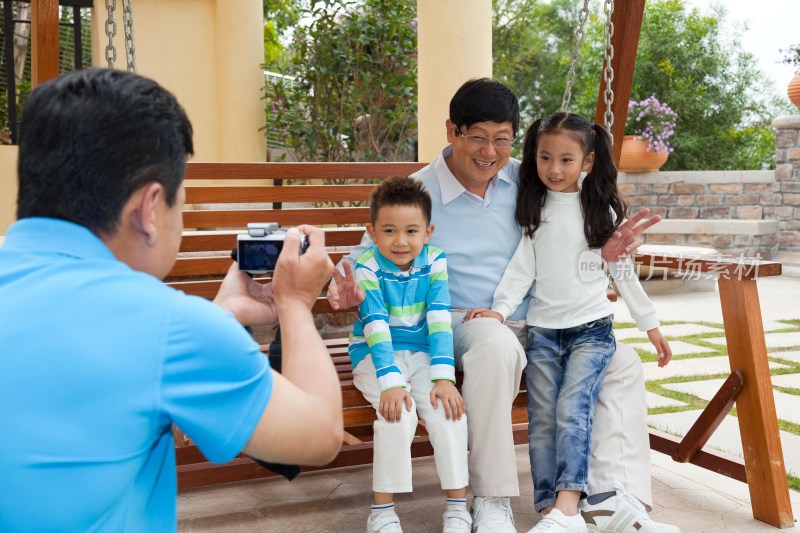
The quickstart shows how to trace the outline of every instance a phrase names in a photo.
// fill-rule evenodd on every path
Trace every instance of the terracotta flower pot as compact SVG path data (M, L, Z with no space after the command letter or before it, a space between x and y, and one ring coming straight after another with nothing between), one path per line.
M648 151L648 142L635 136L626 135L623 139L619 169L620 171L629 172L653 172L658 171L660 167L664 165L668 158L668 152L658 152Z
M792 79L789 83L787 89L787 95L794 105L800 109L800 73L794 75Z

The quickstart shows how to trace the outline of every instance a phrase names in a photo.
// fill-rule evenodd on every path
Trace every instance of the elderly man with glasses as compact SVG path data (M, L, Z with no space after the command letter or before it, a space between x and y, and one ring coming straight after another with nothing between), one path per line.
M519 103L509 88L498 81L484 78L467 81L453 96L446 125L448 145L436 159L413 176L424 183L433 200L432 223L437 227L429 242L447 252L456 363L464 375L462 391L468 417L470 483L475 497L472 502L473 530L477 533L516 533L509 498L520 495L511 415L511 406L519 391L522 373L526 365L524 329L528 298L504 324L488 317L462 322L468 309L491 306L495 290L519 242L522 230L515 223L519 161L511 158L511 151L519 126ZM590 492L581 509L591 531L630 533L680 533L678 528L650 520L645 509L652 502L644 379L638 355L629 347L620 344L607 371L595 415L589 476ZM358 304L364 296L353 281L352 264L369 242L368 237L339 266L327 297L334 308L347 308ZM657 216L645 221L647 210L642 210L625 223L601 250L605 260L615 260L638 247L640 233L659 220Z

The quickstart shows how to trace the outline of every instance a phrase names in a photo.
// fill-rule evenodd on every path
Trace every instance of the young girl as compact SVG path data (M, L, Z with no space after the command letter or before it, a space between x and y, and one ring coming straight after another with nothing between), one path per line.
M588 529L578 511L579 498L586 493L592 418L605 371L616 346L612 330L612 307L606 296L608 283L599 249L613 235L627 208L617 186L617 172L612 156L611 137L605 129L576 114L556 113L533 123L526 132L520 175L516 220L525 233L495 292L492 309L472 309L465 319L490 316L501 321L514 312L530 289L532 297L526 318L528 327L526 382L528 392L529 444L536 510L546 515L530 532L582 532ZM640 286L630 258L607 266L638 325L657 349L660 367L672 357L669 345L659 331L655 309ZM578 185L584 170L587 177Z

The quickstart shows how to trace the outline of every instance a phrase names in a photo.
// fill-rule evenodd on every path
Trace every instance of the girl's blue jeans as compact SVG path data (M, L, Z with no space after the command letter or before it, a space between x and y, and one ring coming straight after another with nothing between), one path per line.
M549 329L532 326L528 327L526 377L529 425L529 451L534 487L534 504L537 511L555 505L557 491L568 490L587 492L593 414L608 363L616 348L611 316L566 329Z

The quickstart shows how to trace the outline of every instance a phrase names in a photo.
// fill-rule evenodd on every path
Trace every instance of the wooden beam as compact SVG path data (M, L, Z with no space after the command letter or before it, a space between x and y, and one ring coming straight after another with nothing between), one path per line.
M738 418L743 448L745 466L754 517L775 527L786 528L794 526L785 468L778 427L757 288L755 279L740 279L720 276L718 283L730 363L732 372L740 371L744 379L744 386L736 401Z
M645 4L645 0L617 0L612 17L614 32L611 41L614 51L611 63L614 73L611 84L614 94L614 100L611 107L614 118L611 133L614 139L614 162L619 163L627 113L627 109L633 81L634 70ZM595 118L595 123L604 124L603 118L606 108L604 97L606 86L604 77L601 73L600 85Z
M702 448L730 411L736 399L744 384L741 372L734 371L727 379L684 437L672 457L676 462L689 463Z
M59 0L32 0L31 4L32 68L31 75L33 87L58 76L59 72Z
M742 459L710 448L698 450L689 462L702 468L724 475L741 482L748 483ZM672 457L677 451L681 443L681 438L651 428L649 432L650 444L651 449Z

